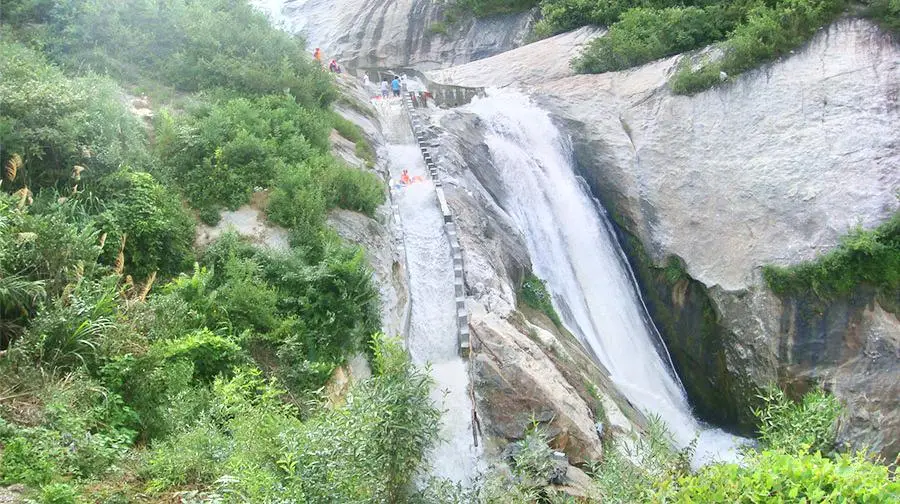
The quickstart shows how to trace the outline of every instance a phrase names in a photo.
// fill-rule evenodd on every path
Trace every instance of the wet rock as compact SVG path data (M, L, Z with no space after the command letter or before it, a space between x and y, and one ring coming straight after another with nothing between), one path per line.
M551 438L553 447L563 452L577 464L598 460L603 450L593 428L593 422L589 408L538 345L496 314L487 312L475 304L471 314L471 327L473 336L477 341L478 349L472 362L475 378L477 406L486 434L500 438L513 440L523 438L526 430L535 421L543 425Z

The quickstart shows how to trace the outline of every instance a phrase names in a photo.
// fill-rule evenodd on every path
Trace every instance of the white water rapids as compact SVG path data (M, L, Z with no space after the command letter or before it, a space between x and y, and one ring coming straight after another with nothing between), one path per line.
M481 449L474 447L472 425L472 405L469 393L469 379L466 363L458 354L454 276L450 245L443 226L443 217L439 209L435 192L420 151L415 142L400 98L374 99L385 133L392 183L398 180L404 168L416 182L409 185L392 187L393 200L398 206L402 224L408 269L411 307L408 347L414 363L421 366L431 365L431 375L436 382L431 398L444 410L442 417L441 442L429 458L430 474L464 484L470 483L478 471Z
M527 97L510 91L490 91L487 98L478 99L466 108L483 119L487 131L485 139L505 189L504 201L499 202L512 217L525 237L535 274L546 281L555 306L567 328L580 338L609 372L614 383L632 403L645 412L659 415L666 424L677 445L684 447L697 437L694 466L716 460L733 460L737 457L736 448L742 440L720 430L704 427L692 415L684 389L673 371L669 357L636 289L634 278L602 208L589 193L584 183L574 172L570 145L552 122L548 114L531 103Z

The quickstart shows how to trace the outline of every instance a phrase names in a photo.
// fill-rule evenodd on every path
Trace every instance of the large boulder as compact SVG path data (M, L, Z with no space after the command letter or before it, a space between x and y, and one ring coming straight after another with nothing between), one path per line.
M566 453L574 463L584 463L598 460L602 453L601 441L594 428L595 421L592 412L538 344L507 321L472 303L471 328L478 350L474 355L473 363L478 411L487 433L495 437L511 440L523 438L527 429L535 422L544 425L553 442L553 447Z

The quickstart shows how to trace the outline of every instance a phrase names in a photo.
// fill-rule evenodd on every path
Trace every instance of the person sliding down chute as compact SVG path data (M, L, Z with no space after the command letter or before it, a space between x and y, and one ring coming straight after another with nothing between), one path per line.
M418 182L423 182L424 180L422 176L417 176L409 177L408 170L404 169L402 172L399 180L400 184L399 184L394 187L398 188L402 186L406 186Z

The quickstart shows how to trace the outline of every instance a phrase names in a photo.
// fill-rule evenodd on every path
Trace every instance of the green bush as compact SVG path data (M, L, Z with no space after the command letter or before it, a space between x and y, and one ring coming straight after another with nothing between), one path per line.
M864 230L858 227L842 238L837 248L811 261L788 267L766 266L763 270L763 276L769 287L777 294L784 296L811 294L823 300L830 300L847 295L860 284L869 284L887 293L892 293L900 289L900 212L893 215L889 221L871 230Z
M799 403L794 403L779 388L771 388L759 397L765 404L760 408L753 411L760 423L760 442L764 447L792 452L817 452L830 453L834 448L837 420L841 410L840 404L834 397L822 391L811 392L805 395Z
M191 363L193 368L193 379L210 384L217 375L229 373L233 367L241 363L243 359L240 347L232 341L216 335L207 329L203 329L177 339L158 342L151 350L161 359L174 361L183 360Z
M56 187L67 193L72 185L80 182L73 178L73 166L80 165L87 169L78 177L82 186L124 164L138 167L145 166L149 159L144 143L145 136L137 119L127 112L120 98L121 90L109 79L97 77L68 78L60 70L48 63L42 54L10 41L4 36L0 46L0 94L3 98L3 106L0 110L0 143L3 147L2 163L6 163L13 153L20 155L24 162L13 182L4 181L4 189L12 190L27 186L34 192L45 187Z
M303 162L315 154L324 153L329 147L330 122L324 113L301 107L289 97L272 95L252 100L241 98L226 100L177 118L169 113L162 114L157 122L158 151L166 166L165 173L181 187L193 205L202 209L225 206L233 209L247 202L255 187L270 187L279 165Z
M65 483L53 483L41 487L40 504L75 504L78 500L78 493L77 489L70 485Z
M337 207L356 211L373 217L378 206L384 203L386 199L384 186L379 178L372 173L338 163L322 174L321 179L322 189L326 196L326 203L329 208Z
M215 0L205 2L140 0L114 3L98 0L56 2L17 2L13 8L4 10L3 16L28 35L39 33L37 42L57 60L73 68L87 68L107 73L132 83L162 80L183 91L195 91L214 88L227 88L246 94L282 93L286 88L297 101L307 107L327 106L337 96L329 74L321 71L312 63L301 40L272 27L265 16L246 2Z
M689 67L684 65L673 78L677 83L672 86L674 91L692 93L703 90L702 84L713 85L712 75L723 71L731 77L756 67L761 63L779 56L803 43L822 26L835 18L844 6L842 0L780 0L773 5L761 4L752 5L746 12L746 19L733 30L723 44L724 55L722 59L701 69L702 76L692 78L682 75L693 70Z
M149 487L154 490L161 490L171 486L206 484L212 483L220 474L220 465L229 454L229 440L216 426L206 419L200 419L189 428L169 438L155 447L149 458L148 464L143 475L150 480Z
M208 418L202 418L187 430L154 448L146 474L153 491L176 485L205 484L219 480L233 501L248 502L296 501L315 502L404 502L413 478L422 465L425 455L436 441L440 414L430 399L431 382L426 373L414 367L398 341L375 338L375 376L354 385L344 405L317 409L303 421L299 420L297 409L281 401L286 392L275 381L264 379L258 369L244 369L228 380L219 378L214 385L215 404Z
M124 168L100 180L97 194L103 201L103 210L96 218L99 228L108 235L104 258L108 264L114 264L121 238L125 236L125 272L142 281L155 270L166 276L172 276L182 271L192 263L195 228L194 220L183 207L178 197L147 172L137 172Z
M477 17L485 17L493 15L514 13L526 11L538 5L540 0L457 0L455 7L459 10L471 11Z
M547 291L545 282L529 272L525 278L522 286L519 291L518 298L520 302L545 314L556 326L560 327L562 323L552 304L551 294Z
M873 0L869 2L869 6L865 12L866 16L874 20L887 30L891 31L896 35L900 35L900 0Z
M669 81L669 86L675 94L691 95L702 91L708 89L721 81L721 65L715 63L705 62L696 70L692 70L690 60L686 58L679 65L678 69Z
M617 22L613 24L605 36L594 39L572 63L578 72L595 73L624 69L701 46L722 38L725 32L733 26L734 19L729 19L728 11L716 5L704 8L692 7L676 7L661 9L634 8L624 12Z
M22 436L2 440L4 450L0 454L0 485L8 485L18 483L22 483L30 485L39 485L49 482L57 470L54 463L46 454L39 451L32 442Z
M343 137L355 143L356 156L365 161L369 167L373 166L375 161L375 152L371 144L365 137L361 128L352 122L346 119L337 113L333 113L333 128Z
M616 22L622 13L634 7L654 8L677 7L696 4L695 2L675 3L668 0L646 0L642 1L628 0L542 0L540 4L542 17L535 27L535 33L542 37L552 35L587 25L598 25L609 26Z
M900 497L900 483L893 481L886 466L872 463L863 456L842 454L833 459L826 458L819 453L811 454L771 450L747 455L741 464L718 464L707 466L695 475L687 475L674 482L665 481L654 497L654 502L722 502L745 503L770 502L850 502L863 504L896 502Z

